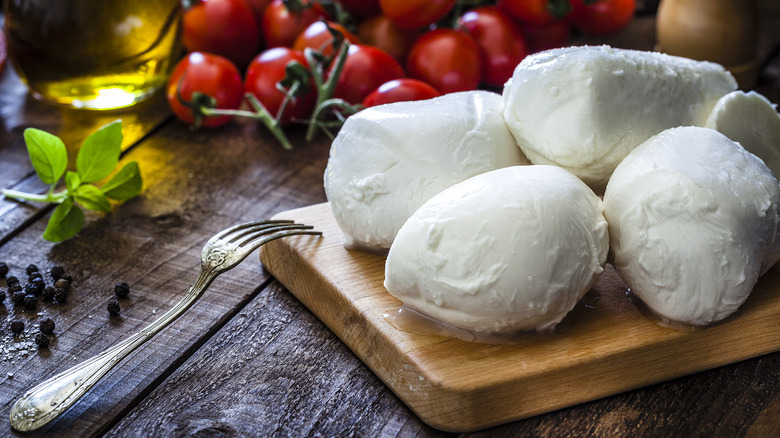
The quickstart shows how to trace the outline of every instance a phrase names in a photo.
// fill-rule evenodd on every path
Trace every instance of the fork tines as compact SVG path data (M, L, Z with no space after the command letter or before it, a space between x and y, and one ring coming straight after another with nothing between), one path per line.
M225 230L217 235L213 240L222 240L240 247L262 238L264 243L282 237L294 235L321 235L320 231L314 231L312 226L308 225L294 223L292 220L267 220L265 221L257 221L240 224Z

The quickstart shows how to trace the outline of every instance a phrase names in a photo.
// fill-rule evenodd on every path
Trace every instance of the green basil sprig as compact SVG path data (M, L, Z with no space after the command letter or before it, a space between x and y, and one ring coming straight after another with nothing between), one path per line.
M7 189L1 192L7 197L16 199L59 204L50 218L43 236L47 241L58 242L71 238L82 229L85 218L84 213L77 205L89 210L109 213L112 209L109 199L124 201L138 195L142 188L142 180L137 162L133 161L126 164L101 187L91 184L108 177L118 165L121 152L122 134L122 120L117 120L102 127L85 139L78 153L76 161L76 172L68 171L68 159L66 146L61 139L54 135L35 128L28 128L23 132L31 162L39 178L50 187L46 194L36 194ZM64 175L65 188L58 192L54 192Z

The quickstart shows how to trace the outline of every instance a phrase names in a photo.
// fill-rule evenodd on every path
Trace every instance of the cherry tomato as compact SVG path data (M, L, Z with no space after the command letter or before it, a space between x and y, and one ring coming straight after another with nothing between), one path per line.
M271 4L265 9L261 26L264 39L267 47L269 48L281 46L290 47L292 46L297 36L312 23L322 18L326 18L324 9L318 4L314 3L309 0L300 0L303 8L299 11L292 10L288 8L283 0L273 0Z
M563 18L571 12L572 7L568 0L501 0L497 5L522 22L534 25L545 25L557 20Z
M243 96L243 86L239 70L231 61L221 56L199 52L191 52L178 63L171 74L167 87L167 99L172 110L179 119L190 125L195 125L195 119L192 109L181 102L192 102L194 93L201 93L210 96L218 109L234 110L240 106ZM230 120L231 116L204 117L199 124L206 127L215 127L223 125Z
M415 41L418 35L416 31L410 31L402 29L395 25L393 21L384 15L378 15L361 22L358 28L358 36L364 44L376 47L388 53L401 63L405 63L407 53Z
M345 62L334 91L334 97L342 99L352 104L360 103L374 90L384 83L391 80L405 77L405 72L399 63L388 54L377 48L363 45L350 45Z
M256 20L258 27L262 25L262 17L265 10L270 4L272 0L245 0L247 4L252 10Z
M573 7L572 18L573 25L583 32L594 35L605 35L615 33L625 28L632 19L636 8L636 4L635 0L602 0L592 3L586 3L582 0L572 0Z
M461 31L445 28L441 28L424 33L415 43L408 56L407 63L407 69L409 76L429 83L441 93L446 93L476 89L481 79L481 62L479 48L473 38Z
M456 0L379 0L380 6L384 15L388 17L400 27L404 29L412 30L416 30L430 25L442 18L453 8Z
M302 52L285 47L276 47L264 51L251 61L247 70L245 82L245 91L253 94L275 118L287 95L277 88L277 83L285 78L287 64L293 61L297 61L303 65L309 67ZM311 81L308 85L309 91L297 97L297 99L288 101L283 114L279 118L281 124L288 124L295 119L304 119L311 113L314 105L316 94L313 89L314 85Z
M567 20L555 21L546 25L540 25L522 24L522 30L528 44L529 49L532 53L564 46L567 42L571 35L571 27Z
M483 73L482 80L485 84L493 86L501 86L511 77L516 66L529 53L524 38L519 27L503 12L499 8L487 6L468 11L459 18L459 23L474 39L479 47L482 58Z
M256 55L260 48L260 36L258 25L250 8L243 0L202 0L184 12L182 18L182 44L189 51L201 51L220 55L229 59L237 65L244 66Z
M409 78L400 79L392 80L381 85L363 100L363 105L367 107L396 102L407 101L424 100L440 96L442 94L430 85L420 80Z
M316 21L307 27L294 41L293 48L302 52L306 48L311 48L319 51L327 56L333 55L333 36L328 27L328 26L342 33L347 41L353 44L360 43L359 38L340 24L332 22Z
M341 5L354 16L361 19L377 15L381 13L381 9L379 4L379 0L340 0Z

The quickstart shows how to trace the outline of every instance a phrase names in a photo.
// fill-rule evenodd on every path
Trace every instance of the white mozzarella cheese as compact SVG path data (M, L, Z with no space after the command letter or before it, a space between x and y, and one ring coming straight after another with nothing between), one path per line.
M721 320L736 311L749 295L757 281L780 257L780 184L762 161L720 133L704 127L679 127L667 130L653 137L632 151L616 169L606 189L604 197L605 216L609 224L610 244L615 267L635 295L653 311L666 320L698 326Z
M500 94L481 91L449 94L425 101L401 102L368 108L348 118L333 143L324 177L324 187L335 218L345 237L345 247L380 251L389 248L399 229L418 207L445 188L478 174L498 168L528 163L517 146L502 117Z
M722 97L717 103L706 121L705 126L716 130L742 145L745 149L762 159L772 171L776 177L780 177L780 115L773 104L765 97L754 91L747 92L735 91Z
M503 91L505 119L518 144L530 161L535 164L553 164L566 168L597 190L602 189L616 166L635 147L650 137L670 127L690 125L703 126L711 110L719 98L736 89L737 85L733 77L720 65L650 52L586 46L555 49L528 56L517 67Z
M607 224L602 214L601 201L582 181L560 167L539 165L509 167L478 175L445 190L426 202L402 227L388 254L385 273L385 288L408 307L451 326L481 334L507 334L525 330L552 330L598 279L603 270L608 250Z

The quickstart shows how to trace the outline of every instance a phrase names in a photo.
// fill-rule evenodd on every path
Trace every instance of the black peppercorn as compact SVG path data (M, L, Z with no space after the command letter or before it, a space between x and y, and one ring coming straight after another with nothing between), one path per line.
M50 273L51 278L55 281L61 278L65 273L65 271L63 267L59 266L55 266L51 268Z
M55 324L53 320L50 318L44 318L46 319L42 320L39 327L41 332L48 335L52 334L55 328Z
M42 281L43 281L43 276L40 272L36 271L29 275L28 278L31 281L38 279Z
M16 334L22 333L24 330L24 326L25 328L24 322L23 322L19 320L15 320L11 322L11 331Z
M45 284L42 280L38 279L31 282L26 285L24 289L27 294L33 294L37 296L40 295L44 288Z
M48 286L43 289L42 293L42 297L44 301L50 301L54 298L55 294L55 288L50 286Z
M21 291L23 290L22 286L18 283L13 283L15 284L9 285L8 290L9 295L10 295L17 291Z
M30 264L26 269L26 274L27 272L28 276L32 274L33 272L37 272L39 271L38 267L34 264Z
M6 291L0 289L0 302L1 302L5 301L6 297Z
M38 297L35 295L31 294L27 294L24 298L24 305L27 310L32 310L36 308L38 304Z
M130 288L129 290L129 285L125 282L120 282L115 285L114 290L116 295L120 298L126 298L129 294Z
M107 309L110 315L113 316L119 315L120 311L120 307L118 302L117 301L112 299L107 305Z
M56 287L55 286L54 298L58 303L63 304L67 301L68 295L68 290Z
M35 343L41 348L47 348L50 342L49 336L43 333L37 333L35 337Z
M26 293L22 290L17 290L13 292L11 296L11 300L16 304L23 304L25 299Z
M24 289L23 289L26 294L35 294L37 290L37 286L31 283L27 283L24 287Z
M6 283L9 287L14 284L18 284L20 283L18 278L14 276L8 276L6 279Z
M9 268L5 262L0 262L0 279L5 278L9 271Z
M64 278L60 278L55 282L54 287L66 290L66 291L69 290L71 285L69 280L68 280Z

